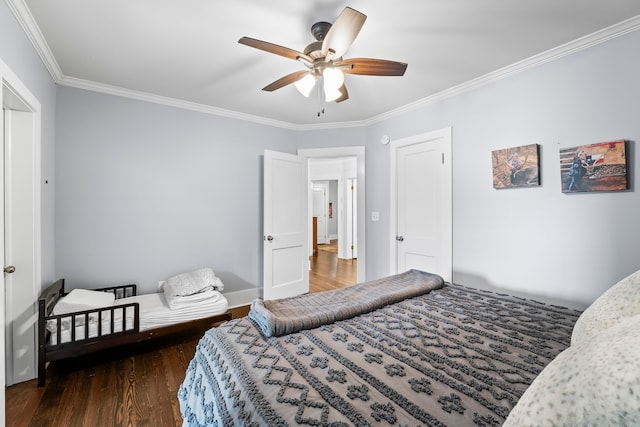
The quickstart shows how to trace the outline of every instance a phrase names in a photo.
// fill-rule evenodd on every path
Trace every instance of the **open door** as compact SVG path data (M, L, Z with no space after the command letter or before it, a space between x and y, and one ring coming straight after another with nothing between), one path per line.
M36 267L37 253L36 196L38 182L34 178L35 156L35 118L32 112L5 110L4 115L4 238L5 326L6 385L10 385L33 379L36 375L36 342L37 300L39 292L39 280Z
M37 312L37 301L41 284L41 270L40 257L41 251L40 184L40 134L41 124L40 105L37 100L0 62L0 79L2 83L1 102L3 110L0 121L0 129L3 129L0 162L1 173L0 194L4 204L0 218L2 248L0 255L3 265L2 283L3 300L0 315L4 322L2 338L3 355L1 373L2 385L9 385L33 379L36 375L37 339L36 334ZM4 414L4 387L1 399Z
M264 259L263 298L267 300L293 296L309 292L308 226L308 184L307 159L289 154L265 150L264 155L264 231L263 241Z
M312 216L317 218L317 244L328 244L329 240L327 234L327 216L326 212L327 202L327 194L328 190L326 184L313 183L312 194Z

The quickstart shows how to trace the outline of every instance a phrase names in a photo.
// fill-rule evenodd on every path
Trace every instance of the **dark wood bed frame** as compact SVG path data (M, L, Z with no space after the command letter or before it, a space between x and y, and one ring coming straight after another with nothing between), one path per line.
M65 279L59 279L41 293L38 303L38 387L44 386L46 379L46 363L87 354L107 349L163 337L191 332L206 331L220 322L230 320L232 316L229 311L213 316L139 332L139 303L116 305L106 308L75 312L62 315L53 315L52 310L57 301L65 294ZM88 336L89 321L87 317L91 314L101 319L105 312L110 312L111 330L103 333L99 319L97 336L86 339L76 339L75 334L76 318L84 318L84 337ZM63 319L71 321L72 325L70 330L71 338L69 342L52 344L48 342L51 334L47 329L47 321L56 321L57 339L61 341L61 324ZM122 316L121 332L109 332L114 330L114 310L126 310L127 308L135 312L133 327L126 327L126 316ZM95 289L101 291L114 293L116 299L137 295L137 288L135 284L119 286Z

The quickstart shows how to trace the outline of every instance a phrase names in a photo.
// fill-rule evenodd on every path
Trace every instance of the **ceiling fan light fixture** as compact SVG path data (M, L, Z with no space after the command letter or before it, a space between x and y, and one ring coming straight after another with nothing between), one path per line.
M336 92L344 83L344 73L340 69L328 67L323 70L322 76L323 74L325 92L326 91Z
M341 96L341 92L339 90L331 91L326 91L325 89L325 101L328 102L332 102L336 100Z
M294 84L296 88L303 96L308 97L315 84L316 80L312 74L308 73L300 79L295 82Z
M341 88L328 88L326 84L325 84L324 88L325 100L327 102L331 102L336 100L342 96L342 94L340 90L339 89Z

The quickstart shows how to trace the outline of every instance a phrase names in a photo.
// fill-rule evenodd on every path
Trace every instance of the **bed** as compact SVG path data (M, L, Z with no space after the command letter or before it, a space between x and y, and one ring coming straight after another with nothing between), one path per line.
M439 276L415 270L338 290L273 301L255 300L248 316L230 321L206 332L198 345L178 394L184 425L193 426L274 426L299 425L358 426L381 425L414 426L501 426L525 392L547 365L570 346L574 327L581 313L575 310L492 292L446 283Z
M221 322L231 319L231 313L227 311L228 302L217 290L210 293L216 297L208 298L203 302L170 308L164 292L142 295L137 295L137 286L133 284L90 290L75 289L70 293L65 292L65 279L60 279L43 291L38 301L38 387L45 385L47 363L121 346L173 335L204 331ZM72 293L84 299L79 303L75 300L71 303L68 298ZM91 301L99 301L94 304L87 304L86 294L91 294Z

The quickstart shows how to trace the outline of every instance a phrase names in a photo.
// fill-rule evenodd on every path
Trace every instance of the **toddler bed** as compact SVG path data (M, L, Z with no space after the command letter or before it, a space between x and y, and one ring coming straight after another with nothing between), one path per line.
M227 311L228 302L220 292L223 283L219 282L215 289L211 286L188 289L189 295L175 295L170 292L176 288L167 285L175 282L166 281L164 292L137 296L137 286L133 284L91 290L76 289L66 294L64 279L58 280L42 292L38 302L38 386L44 386L46 378L46 363L86 354L106 349L171 335L206 330L218 323L231 319L231 313ZM192 279L194 273L187 273Z

